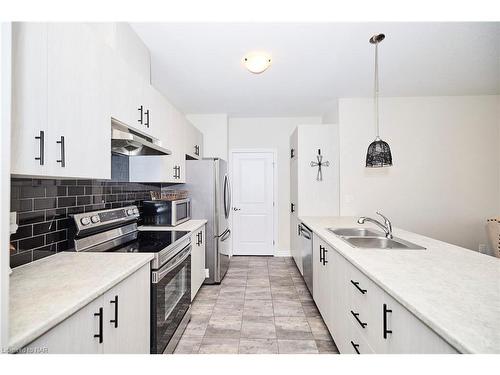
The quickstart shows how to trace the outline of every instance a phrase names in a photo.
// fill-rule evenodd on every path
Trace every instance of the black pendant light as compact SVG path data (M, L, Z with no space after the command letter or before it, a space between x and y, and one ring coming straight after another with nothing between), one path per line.
M374 112L375 116L376 138L368 147L366 159L366 167L375 168L392 166L392 157L390 148L387 142L383 141L379 136L379 117L378 98L379 94L378 73L378 44L385 38L385 34L378 34L371 37L369 41L370 43L375 45L375 63L374 86Z

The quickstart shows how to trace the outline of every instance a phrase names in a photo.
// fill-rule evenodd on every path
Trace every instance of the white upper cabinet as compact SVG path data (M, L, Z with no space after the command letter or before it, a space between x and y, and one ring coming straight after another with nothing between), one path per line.
M147 109L144 101L143 94L146 86L141 76L134 72L124 60L113 51L112 93L111 104L111 116L130 127L135 128L143 132L147 132Z
M110 178L110 126L111 122L109 100L110 96L110 62L111 52L105 44L99 42L84 24L72 23L54 23L46 24L16 23L14 27L14 49L13 102L12 173L21 175L82 178Z
M54 155L50 155L55 176L70 177L86 177L102 179L110 178L111 174L110 132L111 122L110 104L111 62L112 55L109 47L99 41L84 23L50 23L48 27L48 119L51 136L48 140L50 149L55 150Z
M203 156L203 135L200 130L199 130L191 123L186 118L185 137L185 152L188 157L195 159L201 159Z
M40 175L48 174L49 164L47 157L46 137L48 137L47 108L47 24L41 23L13 23L13 49L12 54L13 62L12 67L13 71L12 80L12 141L11 174Z

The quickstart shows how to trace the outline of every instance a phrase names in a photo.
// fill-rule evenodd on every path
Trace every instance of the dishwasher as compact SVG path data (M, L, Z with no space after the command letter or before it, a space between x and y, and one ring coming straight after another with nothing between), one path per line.
M302 255L303 275L304 280L311 294L313 294L313 242L312 238L313 236L312 231L302 223L299 225L300 239L300 250Z

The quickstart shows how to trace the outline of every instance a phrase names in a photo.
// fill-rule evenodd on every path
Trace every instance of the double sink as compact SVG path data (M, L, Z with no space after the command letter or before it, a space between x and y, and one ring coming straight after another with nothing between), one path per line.
M364 228L327 228L327 230L336 235L355 248L366 249L383 249L406 250L425 250L425 248L405 240L397 238L388 238L381 232L376 230Z

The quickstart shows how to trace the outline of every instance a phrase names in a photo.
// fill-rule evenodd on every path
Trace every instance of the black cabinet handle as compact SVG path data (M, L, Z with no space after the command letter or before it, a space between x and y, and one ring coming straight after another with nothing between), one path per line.
M178 179L182 178L181 177L181 167L180 166L176 167L178 168Z
M110 323L114 323L114 327L117 328L118 328L118 295L115 295L115 298L109 302L112 304L114 304L114 315L115 313L114 319L112 319L111 318Z
M98 313L94 313L94 316L98 316L99 318L99 332L98 334L94 334L94 338L98 338L99 339L99 343L103 343L103 309L101 306Z
M145 111L145 113L146 121L144 125L148 128L149 128L150 122L150 111L149 109Z
M319 258L320 263L323 263L324 257L324 252L323 254L324 248L321 244L319 247L320 255L320 260Z
M140 114L140 116L138 121L142 126L143 122L143 119L144 109L142 104L138 109L138 110Z
M352 311L350 311L353 316L356 320L361 326L363 328L365 328L367 325L367 323L362 322L359 318L359 313L355 313L355 312L351 310Z
M200 154L200 149L198 145L195 145L195 155L199 156Z
M38 160L40 165L44 165L44 145L45 141L44 136L44 131L40 131L39 134L39 136L35 136L35 139L39 140L39 156L34 158L36 159L34 160Z
M352 341L350 341L350 342L357 354L360 354L359 349L358 351L359 345L360 344L356 344Z
M295 149L291 148L290 153L290 157L293 158L294 158L295 154L294 156L294 150Z
M197 241L196 245L198 246L201 245L201 237L200 239L201 235L201 232L198 232L197 235Z
M60 148L61 158L56 162L61 163L61 167L65 168L65 137L63 136L61 136L59 141L55 142L58 144L60 144Z
M386 304L383 304L383 338L386 339L387 339L387 334L392 334L392 330L387 329L387 315L388 313L392 313L392 310L388 309Z
M366 289L362 289L359 285L359 282L356 282L352 280L349 281L363 294L366 294L367 292L367 290Z
M323 265L325 265L329 262L326 259L326 254L328 251L324 246L323 248Z
M174 176L172 176L176 179L179 179L180 177L180 167L178 166L174 166Z
M201 230L199 234L200 236L200 245L204 244L203 243L203 233Z
M291 203L291 213L295 212L295 204Z

